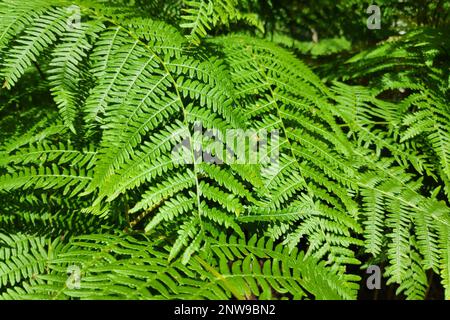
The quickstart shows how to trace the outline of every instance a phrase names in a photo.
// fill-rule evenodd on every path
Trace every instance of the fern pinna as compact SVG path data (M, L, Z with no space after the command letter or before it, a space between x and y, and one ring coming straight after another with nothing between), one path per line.
M435 70L420 82L412 82L412 72L382 74L370 88L350 83L359 73L346 74L345 69L327 84L290 51L258 36L263 27L257 16L249 13L247 1L184 1L180 15L172 2L149 1L146 13L130 5L119 5L102 1L2 0L0 4L1 109L0 196L3 204L0 216L0 295L6 299L36 298L40 299L95 298L136 299L277 299L282 298L355 299L362 284L358 271L372 264L384 264L387 284L396 283L398 293L412 299L424 299L429 283L428 273L438 274L446 296L450 298L449 134L448 73L427 60L422 65L420 50L414 59L418 70L429 67ZM217 137L225 137L232 131L278 132L263 148L276 157L252 163L227 161L227 156L216 150ZM209 30L242 22L256 35L229 33L211 36ZM392 62L382 66L375 61L389 43L369 54L375 73L392 67ZM422 39L420 31L404 41L395 42L395 50L401 50ZM76 266L80 282L73 286L66 270ZM361 70L361 59L357 56L347 62L349 70ZM382 97L387 90L401 90L394 100ZM182 162L173 151L179 148L185 154ZM239 145L231 145L228 152L238 154ZM199 128L210 135L199 137ZM205 154L216 161L204 161Z

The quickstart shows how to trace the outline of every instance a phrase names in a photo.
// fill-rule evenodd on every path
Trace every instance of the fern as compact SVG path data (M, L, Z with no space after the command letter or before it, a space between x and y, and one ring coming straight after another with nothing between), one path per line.
M257 15L249 13L241 12L239 9L239 5L244 5L249 1L229 0L189 0L182 3L186 6L181 10L183 10L181 27L189 30L187 37L191 42L198 45L201 39L205 37L210 32L212 28L219 24L223 24L227 25L232 22L241 20L261 30L264 28Z
M441 43L449 33L443 30L418 29L396 41L389 41L355 55L331 74L319 77L330 65L312 68L297 55L311 55L317 64L325 49L337 47L329 54L350 55L353 43L337 36L311 45L279 33L267 34L265 16L255 14L258 7L253 1L218 0L198 1L147 1L121 5L114 1L5 1L0 1L0 75L3 87L0 93L0 197L1 201L0 292L3 298L72 299L357 299L361 271L372 260L385 265L384 276L397 295L412 299L424 299L429 291L429 273L439 277L447 299L450 293L449 267L450 187L450 139L449 130L447 45ZM250 161L256 145L263 154ZM67 275L68 268L78 268L80 275ZM271 139L260 138L260 134L272 133ZM69 23L73 17L75 8L77 24ZM249 133L239 141L239 133Z
M298 298L310 295L318 299L338 299L354 297L356 287L354 282L357 278L339 276L325 268L321 263L298 252L286 256L282 245L275 245L266 239L253 237L247 241L234 237L227 238L222 234L211 245L211 255L200 254L192 257L187 265L181 263L179 259L167 262L168 252L166 246L148 247L148 239L138 239L130 236L100 234L73 238L69 249L51 262L51 273L38 276L42 284L34 287L28 298L48 298L57 299L73 297L84 299L106 298L137 299L228 299L232 297L239 299L248 299L252 298L271 299L288 295ZM68 287L65 271L69 265L80 266L80 288L76 289Z
M25 294L31 292L33 286L44 283L38 279L38 275L49 272L49 262L64 249L58 238L53 241L49 241L43 237L35 237L24 234L15 234L7 235L3 233L0 236L1 240L0 255L0 287L2 291L1 299L16 299L21 297Z

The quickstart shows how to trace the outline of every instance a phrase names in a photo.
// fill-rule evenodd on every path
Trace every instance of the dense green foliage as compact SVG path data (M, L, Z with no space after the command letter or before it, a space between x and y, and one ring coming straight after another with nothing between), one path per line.
M384 10L382 30L366 29L368 1L310 1L203 0L129 1L1 0L0 5L0 238L0 297L7 299L176 299L357 299L365 290L365 269L370 265L380 265L386 285L400 298L425 299L432 291L450 300L450 30L447 0L424 4L419 1L379 1ZM279 132L279 139L266 144L268 151L277 149L278 161L251 163L228 162L214 147L213 139L198 140L197 124L221 137L233 129ZM173 149L187 140L190 162L182 163L174 156ZM199 162L197 155L206 149L222 163Z

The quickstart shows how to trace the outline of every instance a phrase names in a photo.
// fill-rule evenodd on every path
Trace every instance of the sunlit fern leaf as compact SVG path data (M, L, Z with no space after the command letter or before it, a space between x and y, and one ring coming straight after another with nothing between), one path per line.
M187 38L192 43L196 45L200 44L202 38L205 38L211 30L219 24L228 26L231 22L243 21L250 26L252 26L262 31L264 30L263 25L257 14L247 13L240 10L240 6L248 3L248 1L236 0L185 0L183 3L182 16L181 14L182 22L179 26L188 30Z
M95 298L122 299L182 299L188 297L192 299L227 299L233 297L239 299L249 299L253 298L270 299L291 295L297 298L313 297L317 299L349 299L354 298L357 288L358 277L340 276L329 270L321 263L311 258L306 258L302 252L294 252L288 255L280 244L276 246L266 239L253 237L248 241L239 238L222 235L211 244L213 255L195 254L186 266L177 259L168 262L168 251L149 245L147 240L134 238L129 236L99 234L74 238L69 249L52 260L50 274L38 277L45 283L32 287L34 291L23 297L32 298L72 298L91 299ZM78 266L80 271L79 286L75 288L68 287L66 269L70 266Z
M209 19L213 12L214 5L212 1L187 1L185 2L188 7L184 11L185 15L183 17L186 22L180 25L183 28L187 28L191 30L189 38L193 43L198 44L200 43L200 37L204 37L211 28Z
M248 35L225 35L231 29L241 30L242 19L256 26L259 18L247 14L249 2L232 0L166 1L156 13L161 1L146 2L147 10L135 10L142 0L121 5L114 1L78 1L75 8L81 15L80 24L74 27L67 1L3 1L0 5L0 76L5 88L1 91L0 150L0 223L5 232L26 232L69 242L69 253L57 257L42 277L21 280L19 285L2 292L4 297L17 298L36 289L34 298L127 298L270 299L281 298L356 299L358 278L350 271L368 257L386 265L386 280L399 288L397 294L413 299L426 297L427 273L438 273L448 297L448 228L450 221L448 201L448 71L440 58L446 53L445 30L435 34L418 31L402 41L384 44L345 63L346 72L332 71L326 79L358 81L370 72L369 86L325 82L293 54L271 41ZM67 267L78 263L84 271L81 290L68 288ZM146 235L134 238L92 234L101 227ZM262 158L250 164L238 157L251 151L246 139L263 150ZM246 137L223 148L229 132ZM91 234L74 240L65 238L76 234ZM186 40L179 26L190 34Z
M276 164L269 166L262 171L271 200L266 205L274 209L280 210L290 206L299 199L305 200L299 195L306 194L317 197L324 205L318 203L315 212L323 212L324 216L336 221L352 218L346 216L348 211L355 213L356 205L348 195L347 188L355 186L350 177L357 175L353 166L329 150L337 147L347 154L351 147L346 140L343 132L339 132L335 122L331 117L320 120L315 117L315 112L329 113L331 108L322 92L327 92L322 83L304 66L294 61L290 54L268 43L243 37L235 36L214 41L223 46L232 67L232 74L239 98L248 106L251 117L263 117L261 123L255 123L268 130L279 130L281 155ZM328 247L329 253L334 250L330 240L336 244L347 246L360 243L356 239L332 237L328 232L345 235L349 235L347 226L337 224L312 217L304 216L295 221L289 229L285 229L282 233L291 249L296 247L305 234L310 241L311 254L315 252L321 258L325 255ZM343 259L336 257L330 260L339 261L358 262L350 257ZM340 201L328 195L330 191L340 196ZM266 96L265 101L258 101L253 95ZM299 69L288 68L291 62L296 63ZM316 225L328 225L323 232ZM353 222L351 229L358 230L357 223ZM273 230L274 234L281 236L280 232ZM327 206L332 203L333 209ZM328 144L334 145L331 149ZM330 135L331 130L335 135Z
M13 0L3 0L0 5L0 12L3 18L1 22L0 46L0 50L3 50L6 44L18 34L20 33L31 23L48 8L52 4L48 1L43 0L29 1L19 3Z
M25 294L31 291L31 287L35 285L43 282L38 279L38 276L49 272L49 262L55 258L63 249L63 246L59 240L50 241L44 237L39 237L26 234L10 234L0 233L0 298L4 299L19 298L21 294Z
M429 285L427 275L420 262L421 258L419 254L415 249L415 242L413 237L410 241L411 246L411 250L409 250L409 256L410 264L399 287L398 288L396 293L399 294L403 292L406 295L407 299L414 300L420 300L424 299L427 293L427 289Z
M11 88L24 73L26 69L32 65L45 48L55 43L67 27L67 20L69 17L67 10L60 8L58 9L52 9L42 14L27 27L24 32L17 40L17 44L6 53L6 57L2 63L1 74L4 79L3 87Z
M52 92L66 126L75 132L74 123L77 115L81 110L80 98L78 90L80 83L82 70L79 69L83 64L83 60L86 59L87 53L91 48L89 41L89 37L95 36L101 26L98 22L90 24L88 23L69 28L63 35L62 44L58 46L53 52L53 58L50 64L51 68L49 80L51 80Z
M442 284L445 289L445 298L450 300L450 253L449 249L450 243L450 232L449 226L440 223L439 227L440 243L439 242L441 252L440 257L441 278Z

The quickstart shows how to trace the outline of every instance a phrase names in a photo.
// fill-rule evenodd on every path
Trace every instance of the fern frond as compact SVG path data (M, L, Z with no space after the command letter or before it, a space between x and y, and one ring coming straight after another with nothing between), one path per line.
M24 30L24 34L17 39L17 44L5 54L6 56L2 65L1 71L1 75L4 80L3 87L8 88L12 87L24 73L26 69L32 65L45 48L55 43L65 30L67 26L67 21L69 17L67 10L61 9L51 9L32 22L31 26Z
M145 239L139 240L133 237L101 234L79 237L72 240L70 249L52 260L51 268L52 272L48 275L39 276L45 283L33 287L34 291L26 297L44 298L72 298L90 299L97 298L122 299L161 299L190 297L194 299L225 299L233 296L239 299L248 299L252 297L263 299L274 298L274 291L280 296L291 294L297 298L303 298L311 295L318 299L352 299L355 294L357 277L349 276L344 277L331 272L322 264L311 258L307 258L299 251L287 256L283 247L261 238L254 237L247 241L234 237L228 238L224 235L220 236L217 242L211 243L213 256L208 257L202 254L196 254L185 266L178 259L168 262L168 252L151 247ZM68 265L77 265L80 269L80 286L77 290L66 286L67 279L65 273Z
M50 241L43 237L35 237L24 234L14 234L8 235L0 232L0 298L5 299L31 292L31 287L42 282L38 278L38 276L49 272L49 263L63 250L63 246L58 239Z

